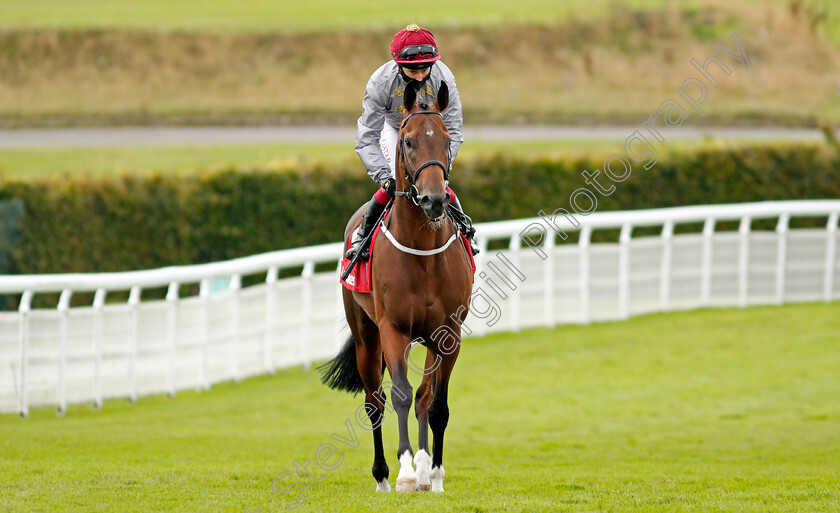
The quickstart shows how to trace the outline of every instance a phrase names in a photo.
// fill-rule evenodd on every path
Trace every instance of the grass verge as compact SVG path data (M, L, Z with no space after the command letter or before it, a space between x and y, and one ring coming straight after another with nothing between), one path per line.
M359 448L341 447L341 465L331 473L312 469L319 486L308 482L306 500L298 511L597 511L682 512L693 511L798 512L836 511L840 506L840 443L837 369L840 365L840 334L835 303L652 315L618 323L536 330L465 340L451 386L451 417L447 434L445 494L376 495L370 472L372 455L370 434L355 426ZM234 384L221 384L208 393L179 393L175 398L147 397L135 405L113 400L96 412L85 406L72 407L65 418L56 418L53 410L36 410L24 421L12 415L0 416L0 505L4 511L258 511L284 510L284 500L270 493L272 480L296 461L314 460L315 450L335 433L348 437L345 420L352 422L361 398L329 391L319 384L317 373L292 369ZM397 435L392 414L384 425L385 451L395 480ZM416 444L416 427L409 428Z
M275 167L288 168L288 164L324 163L328 164L348 162L359 164L359 171L363 172L361 163L353 148L353 141L345 143L307 143L216 145L107 147L12 149L0 151L0 175L13 178L34 179L59 176L67 174L97 178L110 175L189 174L211 172L229 168L246 169L253 167L268 169ZM582 157L602 154L607 155L623 151L624 140L556 140L497 142L478 141L465 143L456 162L489 155L498 155L529 157L556 157L561 156ZM733 148L750 145L786 144L780 141L726 140L709 138L691 141L669 141L655 147L662 157L674 152L686 152L709 148Z
M141 4L103 0L78 0L71 5L59 0L41 0L24 4L3 0L4 13L3 26L18 28L106 29L190 31L270 32L294 33L368 29L384 26L400 27L412 22L428 25L457 27L462 26L493 26L515 23L554 23L572 16L589 17L606 13L614 4L603 0L555 2L550 0L524 0L514 5L503 0L455 0L448 3L446 9L430 9L426 6L403 5L398 8L373 0L360 0L351 4L330 0L312 0L305 2L275 2L268 0L247 0L237 3L235 9L225 0L211 0L203 2L198 13L195 4L188 1L147 0ZM664 4L659 0L624 0L624 4L636 8L655 8ZM698 6L701 0L690 0L687 4Z
M405 5L397 13L390 5L372 0L359 0L351 5L333 0L312 0L305 2L273 2L265 0L246 0L238 2L235 8L223 0L210 0L203 2L199 13L193 3L183 0L150 0L140 3L116 2L105 0L77 0L71 4L58 0L41 0L23 3L4 0L0 4L3 8L2 27L8 29L34 29L55 28L63 30L113 29L130 30L213 32L281 32L285 33L322 32L341 30L363 30L385 26L401 26L413 21L423 25L451 27L487 27L520 23L555 24L574 18L589 18L602 16L618 7L640 10L662 9L670 4L667 0L569 0L561 3L548 0L524 0L514 4L500 0L452 0L445 10L431 10L421 6ZM770 0L776 5L818 26L836 43L840 44L840 11L836 10L833 0ZM697 10L709 5L708 0L684 0L679 3L683 9ZM752 0L744 3L754 9L769 3Z

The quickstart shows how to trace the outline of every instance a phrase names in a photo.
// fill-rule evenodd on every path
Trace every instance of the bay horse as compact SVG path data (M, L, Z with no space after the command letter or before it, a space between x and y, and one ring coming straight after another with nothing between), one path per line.
M399 428L399 445L397 453L400 469L395 485L397 493L417 490L443 492L443 459L444 433L449 419L448 388L450 377L460 349L461 324L466 316L473 282L471 263L452 220L445 212L451 196L446 190L450 166L449 136L441 113L448 105L448 86L442 82L433 105L417 104L415 88L406 87L403 99L404 117L399 133L396 170L396 196L381 228L388 238L381 233L371 253L373 294L365 294L342 289L345 314L352 334L337 356L322 366L322 381L330 387L357 393L365 390L365 410L370 421L374 444L373 476L379 492L390 492L389 469L384 455L381 427L387 405L385 389L389 389ZM418 451L414 455L408 432L408 418L413 391L408 379L409 368L423 376L416 394L415 414L419 425ZM360 223L367 206L363 204L349 220L344 235L345 247ZM424 370L409 359L411 348L421 342L427 349ZM389 371L392 383L383 383L384 365ZM433 450L429 452L428 437L429 426L433 436Z

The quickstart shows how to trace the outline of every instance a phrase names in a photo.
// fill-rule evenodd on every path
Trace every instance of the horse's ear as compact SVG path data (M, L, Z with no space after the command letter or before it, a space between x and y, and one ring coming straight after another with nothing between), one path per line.
M417 88L412 84L410 83L406 85L404 92L404 101L403 105L405 110L405 115L407 115L413 108L415 104L417 96Z
M449 95L448 86L446 82L442 81L437 94L436 99L436 107L439 112L442 112L448 105L449 99Z

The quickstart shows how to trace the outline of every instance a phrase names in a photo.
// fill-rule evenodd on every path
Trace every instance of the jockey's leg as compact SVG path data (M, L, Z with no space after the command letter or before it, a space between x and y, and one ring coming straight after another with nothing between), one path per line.
M361 243L373 230L377 221L382 213L390 198L389 193L380 187L369 202L368 208L365 214L361 225L361 229L354 235L351 246L345 253L345 258L352 259L360 249ZM370 257L366 248L360 257L360 260L366 260Z
M470 243L473 255L477 255L480 251L474 241L475 230L467 219L462 207L454 191L447 185L447 192L451 195L450 204L456 211L457 209L456 215L460 214L459 224L461 231Z

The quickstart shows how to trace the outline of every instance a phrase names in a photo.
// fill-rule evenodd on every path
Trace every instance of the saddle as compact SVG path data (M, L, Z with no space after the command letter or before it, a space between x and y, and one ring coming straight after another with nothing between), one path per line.
M372 293L372 257L365 260L358 259L355 263L345 257L342 262L339 275L340 277L339 281L347 290L363 293ZM374 245L381 228L381 223L378 223L366 247L364 245L360 248L359 253L366 251L372 254ZM353 237L350 237L347 245L344 249L348 249L352 243ZM347 272L352 264L352 269ZM361 230L359 226L356 231ZM346 279L341 278L346 275Z
M342 262L339 275L341 284L348 290L363 293L372 293L372 258L353 262L345 257ZM447 210L454 223L459 237L469 260L474 275L477 270L469 241L464 234L466 230L475 231L471 224L460 224L469 222L469 218L450 206ZM364 244L360 249L359 254L366 250L372 255L374 246L381 231L383 221L379 221L367 244L367 249ZM353 237L350 237L344 250L349 249ZM384 213L382 219L388 219L388 209ZM464 217L455 217L459 215ZM342 278L346 275L346 279Z

